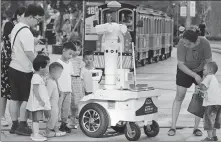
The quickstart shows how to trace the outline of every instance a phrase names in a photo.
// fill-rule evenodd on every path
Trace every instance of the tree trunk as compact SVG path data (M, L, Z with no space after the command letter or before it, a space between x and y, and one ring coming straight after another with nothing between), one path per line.
M212 9L209 16L209 21L207 25L209 26L208 29L211 35L216 36L220 35L221 31L221 21L220 23L221 15L221 7L220 9L221 5L221 2L219 1L211 1L211 9Z

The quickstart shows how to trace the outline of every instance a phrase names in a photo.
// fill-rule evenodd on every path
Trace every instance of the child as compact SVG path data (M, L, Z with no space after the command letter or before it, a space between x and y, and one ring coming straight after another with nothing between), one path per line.
M202 93L203 91L204 97L203 106L205 106L206 107L204 117L204 128L207 132L209 136L202 141L218 141L218 139L216 135L216 129L220 129L220 123L221 105L221 91L219 85L219 83L215 75L218 69L216 62L210 62L205 65L203 73L204 73L204 79L201 84L200 87Z
M49 119L47 123L46 130L46 135L47 137L51 137L55 136L55 137L59 136L63 136L67 133L59 131L59 126L58 122L59 116L59 93L57 83L58 78L60 77L63 70L63 66L59 63L58 62L54 62L50 64L49 69L49 76L47 82L47 86L48 94L50 98L51 110L50 114L51 114Z
M94 69L93 68L94 55L93 52L89 51L85 51L83 57L83 61L85 62L85 66L86 67L82 68L81 75L81 77L83 81L84 86L85 94L86 95L92 94L93 90L92 72L90 70Z
M74 44L75 44L78 50L76 52L71 60L74 72L74 76L72 78L72 90L71 107L71 124L70 122L69 126L75 129L77 129L76 120L78 113L78 105L79 101L83 98L85 94L84 90L83 83L80 77L81 71L81 70L84 66L84 62L83 61L79 56L81 48L80 45L75 42Z
M72 86L72 80L71 76L73 75L73 69L72 64L70 61L70 60L75 52L76 50L76 49L75 45L71 42L67 42L63 44L63 50L61 58L57 60L63 67L63 70L61 75L59 79L58 80L58 84L60 93L59 104L61 115L61 125L59 130L63 132L71 133L71 129L67 127L67 121L70 109L71 100Z
M50 60L48 56L41 55L37 55L33 62L33 67L35 71L31 81L31 86L30 95L27 104L27 108L29 115L29 119L33 120L32 121L32 132L31 139L34 141L43 141L47 140L47 138L39 134L39 121L42 121L43 119L43 114L44 110L49 110L51 109L50 102L47 90L45 85L44 78L48 72L48 68L49 62ZM48 117L48 112L46 111L47 112L45 117Z

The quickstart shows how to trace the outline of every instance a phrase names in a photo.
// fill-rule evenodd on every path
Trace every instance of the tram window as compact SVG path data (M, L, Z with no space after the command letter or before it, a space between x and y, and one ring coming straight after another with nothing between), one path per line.
M102 23L107 23L112 21L110 20L115 20L116 21L115 17L112 17L113 15L109 9L105 9L102 14Z
M155 29L157 28L156 19L154 19L154 34L155 34L157 30Z
M147 18L145 18L144 21L144 27L143 25L144 29L144 34L147 34Z
M159 23L160 22L158 18L157 23L157 34L161 33L160 32L160 28Z
M126 25L129 31L133 31L134 29L134 24L133 19L134 19L133 15L134 17L133 12L132 10L124 10L126 9L122 10L119 12L119 23L122 23Z
M151 34L152 27L153 23L152 25L152 21L153 20L149 19L149 34Z

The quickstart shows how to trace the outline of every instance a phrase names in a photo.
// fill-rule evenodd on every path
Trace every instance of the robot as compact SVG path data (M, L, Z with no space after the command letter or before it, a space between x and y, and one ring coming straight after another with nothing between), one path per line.
M127 29L126 25L119 24L113 21L108 23L103 24L95 26L97 34L103 34L103 38L102 47L105 52L104 54L105 58L105 79L104 88L97 87L97 89L91 94L83 97L79 103L79 122L82 132L86 135L90 137L98 138L103 136L109 127L119 133L124 133L126 138L130 141L136 141L140 138L141 134L140 127L143 127L145 134L149 137L154 137L158 135L159 131L159 126L157 122L157 114L158 110L157 105L158 105L157 101L160 94L159 90L140 84L133 84L134 79L136 83L136 71L134 75L127 70L122 68L122 56L123 48L124 44L122 44L122 34L126 33ZM120 69L118 69L117 64L117 59L120 53ZM132 43L132 50L134 51L134 47ZM135 61L134 64L134 71L135 69ZM120 43L118 39L118 38L120 38Z
M121 35L126 33L127 32L127 28L126 25L118 24L114 22L110 23L108 23L95 26L97 34L104 34L104 40L102 44L103 47L102 47L105 52L104 51L105 67L105 89L110 89L108 90L116 89L117 75L118 70L117 67L118 52L122 49L122 44L120 43L118 43L118 38L122 36ZM121 39L120 41L122 41Z

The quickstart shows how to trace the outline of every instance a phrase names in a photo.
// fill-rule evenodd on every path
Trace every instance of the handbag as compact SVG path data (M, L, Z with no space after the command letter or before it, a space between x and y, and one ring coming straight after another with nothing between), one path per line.
M187 111L195 115L196 116L201 117L199 118L203 118L205 111L205 107L203 105L203 99L200 95L200 93L194 93L191 100L189 105Z

